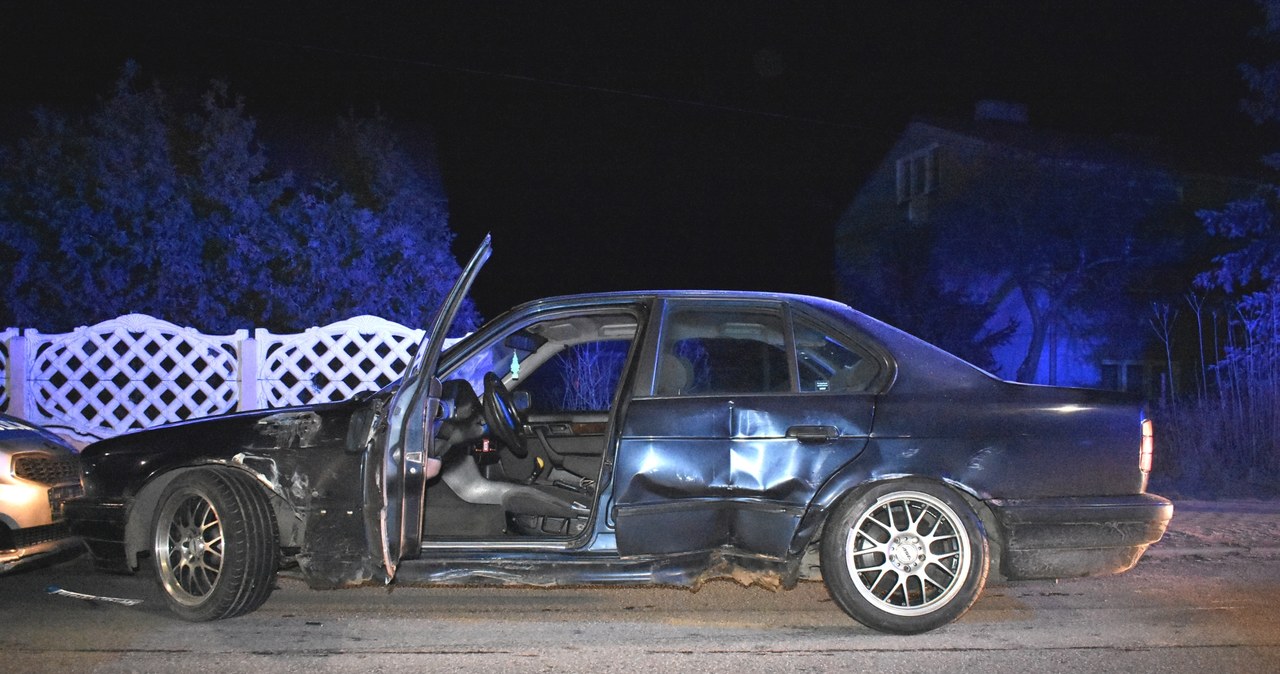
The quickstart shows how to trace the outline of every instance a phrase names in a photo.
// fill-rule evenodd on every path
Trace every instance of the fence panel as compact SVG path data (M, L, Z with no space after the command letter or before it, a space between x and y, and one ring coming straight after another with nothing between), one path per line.
M362 390L377 390L402 375L426 331L414 329L374 316L364 315L292 335L277 335L262 329L256 331L255 340L262 356L259 362L258 389L262 406L271 407L343 400Z
M49 427L77 441L89 441L170 422L233 411L343 400L363 390L376 390L396 380L406 368L425 332L372 316L360 316L296 334L274 334L265 330L240 330L230 335L208 335L145 315L133 314L58 335L11 328L0 331L0 410Z
M247 337L245 329L226 336L211 336L146 315L132 314L67 333L46 335L30 329L24 331L28 370L23 409L25 418L37 423L68 429L83 438L105 437L173 421L234 410L238 398L237 345Z

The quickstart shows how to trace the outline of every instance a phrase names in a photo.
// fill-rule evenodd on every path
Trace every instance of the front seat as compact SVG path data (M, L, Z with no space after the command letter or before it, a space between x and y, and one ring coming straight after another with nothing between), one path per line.
M511 533L534 535L542 534L572 536L582 532L591 510L588 500L595 497L553 485L529 485L485 479L475 462L464 456L444 469L440 476L446 484L464 502L491 505L501 505L506 512Z

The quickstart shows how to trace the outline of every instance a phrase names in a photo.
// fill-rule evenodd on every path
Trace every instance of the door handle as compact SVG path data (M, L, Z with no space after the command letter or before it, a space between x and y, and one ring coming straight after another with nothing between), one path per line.
M794 438L802 442L826 442L839 437L839 429L831 425L796 425L788 428L785 435L789 438Z

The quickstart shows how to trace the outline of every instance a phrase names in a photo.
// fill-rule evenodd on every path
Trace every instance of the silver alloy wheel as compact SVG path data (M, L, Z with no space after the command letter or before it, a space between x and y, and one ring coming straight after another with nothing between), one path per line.
M155 531L154 550L157 557L161 583L169 595L180 604L194 606L206 600L216 586L224 561L222 524L218 512L207 498L196 490L189 489L179 498L170 498L159 514Z
M859 593L872 605L887 613L902 616L917 616L930 613L946 605L961 589L969 575L971 558L969 537L963 521L951 507L932 495L916 491L899 491L881 497L859 517L848 537L845 554L849 572Z

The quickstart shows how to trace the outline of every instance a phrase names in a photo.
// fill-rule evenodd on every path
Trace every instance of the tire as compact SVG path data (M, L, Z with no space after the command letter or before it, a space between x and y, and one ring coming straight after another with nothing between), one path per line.
M957 493L945 486L923 480L907 479L883 483L852 493L837 505L827 522L821 544L820 561L823 578L834 601L851 617L868 627L888 633L913 634L935 629L958 619L973 605L983 588L988 573L989 552L987 539L979 517Z
M262 488L248 475L239 471L222 469L196 469L179 476L163 491L152 527L152 547L155 576L170 609L183 619L198 622L233 617L253 611L264 603L274 587L280 552L274 513Z

